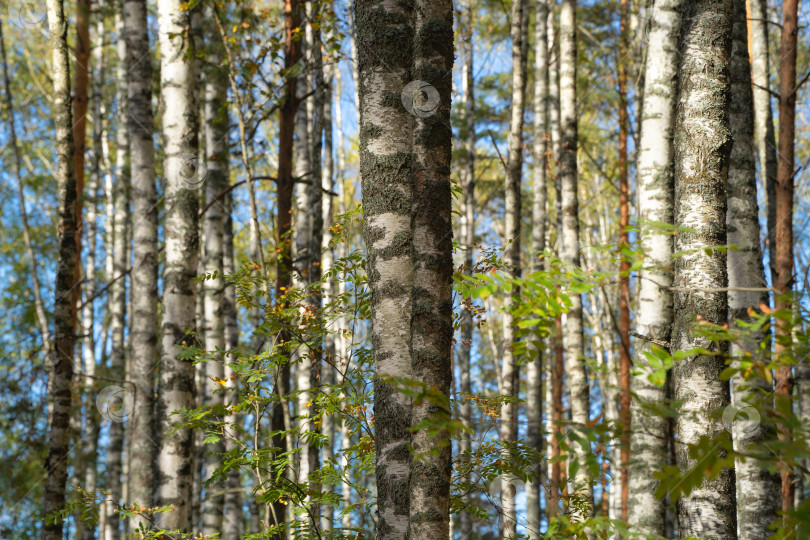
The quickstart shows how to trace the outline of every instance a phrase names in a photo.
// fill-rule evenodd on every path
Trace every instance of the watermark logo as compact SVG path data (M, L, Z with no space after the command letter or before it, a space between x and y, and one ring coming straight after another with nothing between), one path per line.
M8 5L8 19L19 26L24 29L30 29L45 23L46 17L45 4L43 0L11 0Z
M134 408L134 398L132 392L128 391L122 387L115 385L111 385L102 389L99 393L96 399L96 405L99 412L103 418L110 421L119 423L124 422L128 414L130 414Z
M195 154L187 153L182 153L172 159L170 167L175 168L169 172L174 173L173 177L178 178L190 188L197 188L205 181L207 174L207 168L204 160Z
M409 83L405 86L401 93L401 100L406 110L415 116L422 118L430 117L438 111L440 100L440 96L438 91L435 87L424 81L417 80Z
M732 404L723 409L722 420L725 428L730 432L737 431L740 435L745 436L752 434L757 430L761 422L761 416L758 410L753 406L746 404L739 406Z

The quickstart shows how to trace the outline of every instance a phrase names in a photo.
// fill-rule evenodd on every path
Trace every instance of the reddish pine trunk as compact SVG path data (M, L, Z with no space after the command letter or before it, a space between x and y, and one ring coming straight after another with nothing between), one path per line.
M792 291L794 267L793 256L793 201L794 187L793 183L796 91L797 25L798 0L783 0L783 21L781 41L780 95L779 102L779 151L775 191L776 199L776 213L779 218L776 223L775 277L774 284L776 291L776 309L790 314L792 308ZM790 412L793 384L790 365L785 365L777 370L777 406L786 414ZM777 319L775 355L787 364L790 357L791 327L789 320ZM782 465L782 508L785 513L792 510L794 502L793 474L789 467ZM784 426L778 435L781 441L790 442L792 436L789 427Z

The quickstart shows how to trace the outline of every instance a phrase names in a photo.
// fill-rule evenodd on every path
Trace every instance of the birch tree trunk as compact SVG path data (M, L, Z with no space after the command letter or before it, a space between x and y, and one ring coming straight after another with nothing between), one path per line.
M673 133L677 86L682 0L659 0L653 4L646 52L644 93L641 109L641 123L637 183L638 217L641 227L639 242L645 261L639 273L639 305L636 320L636 333L655 340L669 342L673 317L672 276L668 269L672 256L673 240L671 235L651 223L673 223ZM628 521L640 532L651 535L665 536L665 501L655 495L659 482L649 471L661 471L667 463L668 420L654 413L643 404L661 407L667 403L666 380L650 380L655 371L645 355L654 351L651 341L640 340L635 343L634 371L631 386L637 397L632 403L631 461L628 488Z
M535 63L534 116L532 225L530 271L535 272L542 271L544 267L541 255L545 248L547 209L547 160L548 138L547 124L548 116L548 16L549 10L547 0L539 0L536 5L535 14ZM543 453L543 386L544 358L542 345L536 349L536 357L527 365L527 446ZM542 515L540 505L542 484L546 475L541 473L540 464L532 471L537 475L526 484L526 532L529 539L539 539Z
M166 260L163 276L163 306L161 376L158 403L161 448L158 461L159 485L157 493L158 505L174 504L176 511L159 515L158 524L163 528L187 530L191 527L192 473L193 438L190 428L174 429L172 424L182 420L174 411L194 407L194 366L189 362L178 358L185 346L193 345L185 332L195 329L195 284L193 279L197 271L198 251L198 188L203 180L198 167L197 108L193 99L196 76L194 66L194 44L189 33L191 14L181 0L159 0L158 5L158 24L161 55L161 101L163 105L162 124L165 148L165 196L166 216L164 228Z
M796 93L797 34L798 0L784 0L783 4L781 46L779 99L779 146L775 192L776 214L779 218L775 226L775 267L774 284L776 298L775 307L784 313L791 312L793 307L794 258L793 251L794 153ZM785 414L789 414L792 406L793 383L790 366L787 362L792 360L791 318L776 320L776 336L774 352L777 359L784 363L776 372L776 406ZM794 506L794 473L787 465L783 463L781 473L782 485L782 512L790 512ZM779 440L787 444L793 439L789 425L783 425L779 432Z
M739 323L750 323L754 320L748 313L749 308L758 309L761 304L768 305L768 292L750 292L738 289L766 287L766 282L759 240L760 230L758 216L754 134L752 82L751 67L749 63L745 0L733 0L732 52L730 64L731 76L730 127L733 141L730 156L728 177L727 242L737 248L728 250L729 316L729 327L745 336L730 343L730 354L740 368L740 359L767 363L768 359L759 352L760 343L768 337L764 330L747 329ZM771 533L769 526L774 520L780 507L780 480L778 474L769 471L766 464L750 458L735 461L738 514L738 537L742 540L753 540L768 537ZM742 373L736 373L732 379L733 405L743 420L752 408L762 414L773 407L771 384L763 378L754 376L743 378ZM734 446L737 451L773 454L761 444L772 437L764 423L737 420L733 425Z
M673 264L675 289L672 351L685 351L698 347L706 348L712 354L697 354L677 361L674 368L675 397L681 404L677 420L678 440L678 464L683 471L700 465L698 459L689 456L689 448L698 443L701 436L714 438L723 436L724 425L716 411L730 404L729 384L719 378L725 362L726 343L710 340L696 330L695 325L705 322L721 325L727 322L727 293L707 291L727 287L726 251L713 248L726 244L726 187L731 139L729 127L729 64L732 25L730 0L690 0L684 3L682 34L680 45L679 86L674 138L674 170L675 178L674 225L683 228L675 238L675 251L684 254ZM679 499L679 536L736 538L736 506L734 469L724 469L713 480L704 479L701 485ZM717 459L724 458L724 451L718 449Z
M65 505L65 489L70 436L69 429L76 325L75 270L79 254L76 206L77 195L73 161L74 145L71 129L73 125L67 38L68 27L62 0L47 0L46 4L49 36L49 48L52 62L53 98L52 109L56 131L56 149L58 160L56 175L58 187L59 214L57 233L57 247L58 253L54 294L55 333L53 363L50 372L50 398L52 405L49 421L48 449L43 507L43 513L47 515L61 510ZM62 540L63 520L55 519L42 525L41 539L46 540Z
M354 5L360 102L360 167L365 218L364 236L368 252L367 270L371 292L372 326L376 375L373 407L376 431L377 540L403 539L408 537L410 502L409 484L411 467L410 434L412 411L411 398L398 391L394 378L413 379L411 338L415 255L411 241L411 222L415 199L411 180L416 170L412 148L414 117L397 101L387 96L400 96L411 81L414 37L413 8L399 4L383 4L370 0L357 0Z
M137 217L133 225L133 267L132 271L131 370L129 376L135 385L134 408L128 424L130 437L129 498L131 503L149 507L153 502L154 465L157 451L154 404L154 381L157 356L158 237L157 224L157 200L153 141L152 80L151 62L147 61L150 50L147 21L147 5L145 0L126 0L124 4L124 33L126 41L126 70L127 114L127 130L131 138L129 143L131 164L133 211ZM126 247L126 229L117 227L115 237L115 267L126 267L129 258ZM116 225L119 219L119 208L124 215L128 204L124 179L120 178L116 198ZM130 530L135 530L145 519L133 515L129 523Z
M577 45L576 26L576 0L563 0L560 17L560 105L561 149L560 164L562 231L561 259L570 267L580 266L577 179L577 150L578 146L576 88ZM584 353L582 311L582 299L580 294L571 294L572 305L564 317L565 370L568 380L572 421L576 430L586 426L589 420L589 390ZM574 443L574 456L579 466L574 479L577 488L587 499L592 500L592 493L586 461L591 449L586 445Z
M413 271L411 334L411 361L414 377L429 397L414 400L411 426L414 457L410 469L410 497L409 538L448 538L450 526L451 439L445 427L452 416L449 404L452 379L453 306L452 291L453 262L452 255L452 201L450 175L452 143L450 116L452 89L452 74L454 58L452 0L415 0L415 12L413 78L431 85L425 104L414 101L416 122L414 128L413 210L411 224Z
M776 209L775 190L777 171L777 150L774 131L774 123L771 104L771 95L767 0L749 0L747 14L749 34L749 44L754 106L755 136L761 172L764 179L766 198L767 232L767 243L771 278L775 278L776 218Z
M508 158L505 191L504 259L511 277L521 277L520 251L522 152L523 139L522 135L526 76L523 41L523 19L528 16L525 0L514 0L511 11L512 65L512 100L510 110L510 123L508 139ZM516 326L511 311L517 303L520 292L516 289L504 297L503 318L503 357L501 371L501 395L517 398L519 393L519 369L513 349L516 342ZM517 439L517 404L506 401L500 408L500 439L505 462L510 460L510 443L514 444ZM501 503L503 515L503 534L505 539L515 539L517 522L515 505L516 485L511 481L501 481Z
M205 383L204 402L206 406L216 408L225 405L225 393L218 381L226 380L223 350L226 350L223 293L225 287L223 262L226 206L224 198L215 199L228 185L228 68L220 35L214 20L213 6L207 3L204 7L204 31L206 35L206 59L204 75L204 123L206 174L204 187L206 207L204 227L203 271L214 275L204 282L204 312L205 348L212 356L205 366ZM206 486L202 509L203 535L211 535L222 532L225 480L219 478ZM220 438L217 442L205 446L205 475L210 479L216 469L222 465L222 454L225 450L225 438Z
M118 380L125 380L125 345L124 341L127 306L125 271L129 265L129 240L128 235L130 176L130 165L128 161L130 150L129 129L124 129L119 125L116 135L116 176L114 189L113 254L113 270L116 276L123 276L113 283L110 288L111 346L110 373L111 377ZM124 428L122 422L110 422L110 439L107 456L106 487L110 494L109 500L118 504L122 495L122 485L121 481ZM125 39L119 39L117 45L118 66L116 70L116 81L119 119L128 118L127 47ZM112 503L105 503L104 536L106 540L117 540L120 535L120 522L118 514ZM116 29L119 36L124 36L124 16L120 9L116 13ZM130 340L135 340L134 325ZM129 423L130 429L135 419L131 418ZM135 386L136 401L139 392Z
M226 483L227 490L224 503L224 519L222 535L223 540L238 540L244 529L244 522L241 491L242 487L241 474L240 469L233 469L228 472ZM229 351L235 350L239 345L239 336L238 315L234 287L225 285L223 293L223 308L225 320L225 345ZM224 198L223 265L223 271L226 276L234 273L234 255L232 210L233 205L231 195L227 194ZM236 448L237 444L235 439L237 432L231 427L239 423L239 416L235 414L228 414L225 418L225 422L227 433L225 444L225 450L230 451ZM238 387L229 387L225 396L226 403L235 403L238 396ZM226 381L234 374L234 369L226 361L224 372Z
M462 89L464 96L464 145L465 145L460 224L460 242L465 246L464 261L466 272L471 272L474 264L473 251L475 224L475 157L476 153L475 108L473 25L474 17L472 0L464 0L459 25L460 42L463 57L462 74ZM472 390L470 375L473 332L474 325L472 311L465 308L462 312L462 331L459 349L459 366L461 401L460 414L463 425L468 429L474 429L472 423L472 407L466 396L471 396ZM473 525L472 517L467 511L459 514L459 528L463 538L468 538L472 535ZM472 451L472 435L465 430L459 443L459 453L463 455ZM467 480L472 481L472 475Z

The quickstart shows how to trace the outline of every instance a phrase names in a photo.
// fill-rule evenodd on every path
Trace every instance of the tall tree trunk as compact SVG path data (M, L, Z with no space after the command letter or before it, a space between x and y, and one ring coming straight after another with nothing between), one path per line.
M685 351L698 347L706 348L711 353L693 355L676 362L674 369L675 397L681 404L677 420L678 440L678 463L683 471L700 465L697 458L690 457L689 450L702 437L723 437L724 426L716 410L730 405L729 385L719 377L725 363L726 343L710 340L696 329L696 325L705 322L722 325L727 321L727 292L710 292L727 286L726 253L712 247L726 245L726 187L731 139L729 127L729 61L731 45L731 0L690 0L685 3L680 49L679 88L674 137L674 168L675 178L674 225L688 229L675 236L675 251L685 254L674 263L674 316L672 351ZM707 479L678 501L680 536L736 537L736 506L734 469L723 469L715 479ZM724 452L720 448L718 458L723 458Z
M79 256L79 235L76 208L77 194L74 170L74 146L72 130L73 123L67 38L68 26L64 11L63 0L46 0L49 35L49 47L52 61L53 99L52 109L56 131L56 148L58 159L56 175L58 186L59 215L57 233L57 246L58 254L54 294L55 350L49 384L52 407L49 422L48 450L43 511L45 515L60 511L65 505L65 489L70 436L69 421L71 403L76 320L76 267ZM42 525L42 540L62 540L63 521L58 518Z
M628 516L628 501L631 415L630 374L630 292L629 283L630 261L622 250L629 249L629 220L628 153L627 144L629 131L627 76L627 64L629 60L628 19L628 0L620 0L620 58L618 71L619 97L619 149L618 156L620 192L620 226L619 247L620 251L619 332L620 345L619 350L620 423L621 427L619 475L616 475L620 484L613 489L620 491L621 503L621 519L626 521Z
M765 330L748 329L740 325L754 322L747 310L768 304L768 293L764 289L766 282L759 240L760 230L758 216L754 134L752 80L748 52L746 11L745 0L733 0L732 54L730 64L731 78L730 126L733 143L730 155L728 178L727 242L737 248L728 251L729 315L729 327L745 336L730 343L730 354L740 368L739 360L769 363L759 351L759 345L767 338ZM769 526L774 520L780 507L780 480L778 474L769 471L767 465L752 459L735 461L735 471L737 483L738 527L740 540L767 538L770 534ZM752 407L758 411L770 410L773 406L771 384L763 378L754 376L744 377L739 372L732 377L733 405L743 421L733 423L734 449L743 452L772 453L761 444L772 437L763 423L744 421ZM739 290L748 288L753 289L760 288L761 292Z
M450 118L452 78L446 75L452 73L454 58L452 0L415 0L413 78L433 86L434 95L417 114L414 129L413 209L411 225L413 276L411 332L411 363L414 377L424 392L431 391L441 396L414 400L411 428L414 457L410 469L410 538L448 538L450 526L451 439L444 426L450 420L451 412L449 406L452 377L453 306L452 291L453 260L452 255L452 201L450 175L452 140Z
M149 58L149 39L147 21L147 5L145 0L126 0L124 6L124 30L126 42L126 68L127 116L127 129L130 135L131 185L134 215L137 216L132 230L133 244L131 344L130 377L135 386L134 407L128 426L130 439L129 502L147 507L152 506L157 447L156 443L154 387L155 367L158 357L157 344L158 298L158 264L157 195L154 177L155 167L153 140L152 82L152 67ZM126 232L122 225L120 234L117 227L115 238L116 267L125 266L129 259L126 247ZM118 209L125 213L128 206L125 179L120 178L116 196L116 224L118 224ZM135 530L142 523L149 523L138 516L133 516L129 523L130 530Z
M117 131L115 199L113 230L113 269L116 277L122 276L129 265L129 240L128 235L130 176L130 167L127 159L130 153L129 128L119 124ZM127 306L126 297L126 278L122 277L112 284L110 290L111 336L111 350L110 373L111 378L121 381L125 380L125 347L124 342ZM110 494L109 500L117 504L122 498L122 486L121 482L124 427L120 421L110 422L110 437L107 455L106 487ZM116 72L116 79L119 122L128 117L127 76L127 45L124 39L119 39L117 45L118 66ZM106 502L104 534L105 540L118 540L120 533L120 523L118 513L112 504ZM124 36L124 16L120 9L116 12L116 29L119 36ZM136 419L130 418L130 427ZM137 401L138 387L135 391ZM136 340L133 332L131 339Z
M214 202L217 196L228 187L228 65L222 50L223 46L215 20L212 5L205 4L204 30L206 39L204 83L204 128L206 158L205 200L207 209L204 224L203 271L214 275L204 282L204 312L205 348L212 356L205 365L204 402L206 406L214 408L224 405L226 396L219 382L225 379L224 357L222 351L226 350L223 293L225 282L223 278L224 268L224 245L226 202L223 197ZM202 505L203 536L222 532L225 479L216 479L205 487L206 495ZM222 465L222 454L225 450L225 439L221 436L218 441L205 446L205 476L210 480L215 470Z
M465 145L460 224L460 243L465 246L464 259L465 272L472 272L474 262L473 251L475 224L475 157L476 153L474 63L474 48L473 44L474 26L473 0L464 0L459 25L459 42L461 46L463 58L462 73L462 89L464 96L464 145ZM461 403L460 411L461 421L467 430L473 430L472 419L472 404L466 397L473 395L470 375L473 332L474 324L472 310L465 308L462 312L462 333L459 346L459 364ZM473 524L472 514L463 511L459 516L459 527L463 539L472 536ZM459 443L459 453L463 455L472 451L472 434L465 430ZM465 502L471 502L466 497ZM472 477L466 479L471 482Z
M548 132L547 128L548 112L548 19L549 9L547 0L538 0L535 12L535 71L534 104L533 185L532 225L530 271L537 272L544 270L544 266L541 254L545 248L547 209L547 166ZM535 358L527 365L527 445L539 452L543 453L543 378L544 366L543 347L536 347ZM526 484L526 528L527 536L531 539L540 538L541 516L541 495L542 483L546 475L540 473L540 463L535 469L536 476Z
M560 171L561 186L562 242L561 259L568 265L575 267L580 266L577 179L577 150L578 146L576 88L577 43L576 28L576 0L563 0L560 17L560 108L561 142ZM584 353L582 311L582 299L580 294L571 294L572 305L564 316L564 336L566 371L570 396L572 421L577 430L586 426L589 420L589 390ZM572 479L587 499L593 499L586 460L591 451L588 445L574 442L574 456L579 465L576 476Z
M286 82L283 102L280 109L279 128L279 154L277 186L277 233L278 267L276 276L275 297L278 308L283 307L283 297L289 290L291 282L292 261L290 247L290 240L293 182L293 138L295 122L295 114L298 104L296 89L297 84L296 77L290 73L298 61L300 50L300 40L295 37L299 23L299 0L285 0L285 34L284 61ZM276 384L276 393L281 397L287 395L290 389L290 368L288 364L281 367ZM285 430L285 411L283 406L277 405L273 408L271 425L274 431ZM277 448L289 449L290 438L288 434L274 438L273 445ZM286 505L279 503L273 503L274 513L279 522L285 521ZM289 341L283 332L279 337L280 341Z
M37 324L43 344L43 350L47 359L51 354L51 335L47 316L41 294L41 288L38 273L35 254L33 248L25 203L24 186L22 175L22 160L19 147L17 142L14 109L11 91L2 25L0 21L0 52L2 53L3 71L6 107L8 112L9 142L14 153L14 170L18 203L19 215L21 223L26 254L29 260L32 290Z
M639 304L636 320L636 333L661 342L669 342L673 317L672 276L669 270L673 247L673 237L652 223L673 223L673 133L677 86L682 0L660 0L653 5L646 53L644 94L641 109L641 123L637 183L638 217L641 228L639 239L640 249L645 255L645 261L639 273ZM661 471L667 462L668 421L642 405L664 406L667 399L666 380L650 381L655 369L645 356L653 351L652 341L636 341L632 387L637 397L632 403L632 427L630 447L633 460L628 483L628 521L640 532L651 535L665 536L665 501L655 495L659 482L649 471Z
M224 508L223 540L239 540L244 528L244 518L242 510L242 501L241 490L242 486L240 469L230 469L227 475ZM239 345L239 332L237 307L234 287L225 285L223 295L223 308L225 320L225 345L228 351L234 351ZM224 218L225 222L223 236L223 271L226 276L235 272L234 264L233 223L232 217L233 205L231 195L227 194L224 198ZM225 424L230 436L225 441L225 451L233 451L237 446L235 439L237 432L229 426L239 425L239 415L231 413L225 416ZM229 387L225 397L226 403L235 404L238 397L238 387ZM225 368L225 379L229 380L235 374L233 369L226 361ZM228 410L234 410L232 405Z
M192 473L193 437L190 428L175 429L172 424L182 419L173 412L194 407L194 368L190 361L179 359L184 347L194 345L186 332L195 330L195 284L198 256L198 189L203 179L198 165L197 120L198 110L194 101L196 75L194 67L194 43L190 34L191 14L181 0L159 0L158 5L158 24L161 53L161 101L163 105L162 125L165 149L165 194L166 218L164 227L166 260L163 276L163 304L161 376L158 404L161 449L158 460L159 480L157 499L159 505L175 504L175 511L160 515L159 524L163 528L187 530L191 527Z
M360 102L360 163L364 212L366 221L364 234L368 253L367 269L371 292L372 324L376 375L375 379L374 410L376 430L377 538L383 540L408 538L411 494L409 490L412 399L399 391L393 378L413 379L411 338L415 255L411 241L411 222L415 199L411 180L416 171L412 143L414 117L389 95L399 96L411 82L414 36L412 7L401 4L382 4L369 0L357 0L354 5L355 13Z
M775 306L777 310L792 311L792 293L794 278L793 241L794 151L796 95L796 77L798 0L784 0L783 4L781 46L779 99L779 146L775 192L775 201L777 221L775 228L775 274L774 285L776 297ZM791 319L777 318L776 327L775 357L784 364L777 371L776 378L777 408L784 416L791 415L793 384L789 362L792 358ZM781 472L782 480L782 511L787 512L794 508L794 473L787 465L783 464ZM779 431L779 440L788 444L792 438L790 427L784 424Z
M767 231L767 242L769 257L770 274L773 282L776 275L776 258L775 254L776 244L776 198L775 191L777 172L777 152L771 103L771 95L767 0L748 0L747 20L748 20L751 75L753 86L755 136L761 171L764 180L766 199Z
M512 61L512 84L508 146L508 157L505 193L504 259L511 277L521 277L520 249L522 154L523 139L522 135L526 79L523 40L523 18L528 17L526 0L515 0L512 5L511 15ZM504 300L503 323L503 357L501 371L501 395L517 398L519 393L519 369L513 348L517 342L516 327L511 311L518 302L520 292L515 288ZM504 460L509 461L511 452L509 444L517 441L517 404L506 401L501 407L500 418L500 438ZM503 514L504 539L516 538L517 521L515 505L516 485L510 481L502 481L501 486L501 503Z

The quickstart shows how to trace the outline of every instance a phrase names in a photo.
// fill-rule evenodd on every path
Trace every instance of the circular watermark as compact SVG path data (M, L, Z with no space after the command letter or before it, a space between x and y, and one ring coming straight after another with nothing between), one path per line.
M102 389L99 393L96 399L96 405L98 410L102 417L109 421L121 423L125 420L127 415L132 412L134 405L134 399L133 394L122 387L115 385L111 385Z
M734 428L742 435L747 435L756 431L761 423L761 416L759 412L755 407L745 404L738 406L733 404L726 407L723 412L722 419L725 428L731 433Z
M405 86L401 93L401 98L403 105L407 111L417 117L424 118L431 116L437 112L440 104L440 96L438 90L430 84L424 81L417 80L409 83Z
M11 0L8 5L8 19L17 25L24 29L29 29L43 24L47 16L43 0Z
M189 187L193 188L197 188L205 181L207 174L207 169L205 161L195 154L189 153L182 153L171 160L171 166L174 170L170 170L174 177L178 178Z

